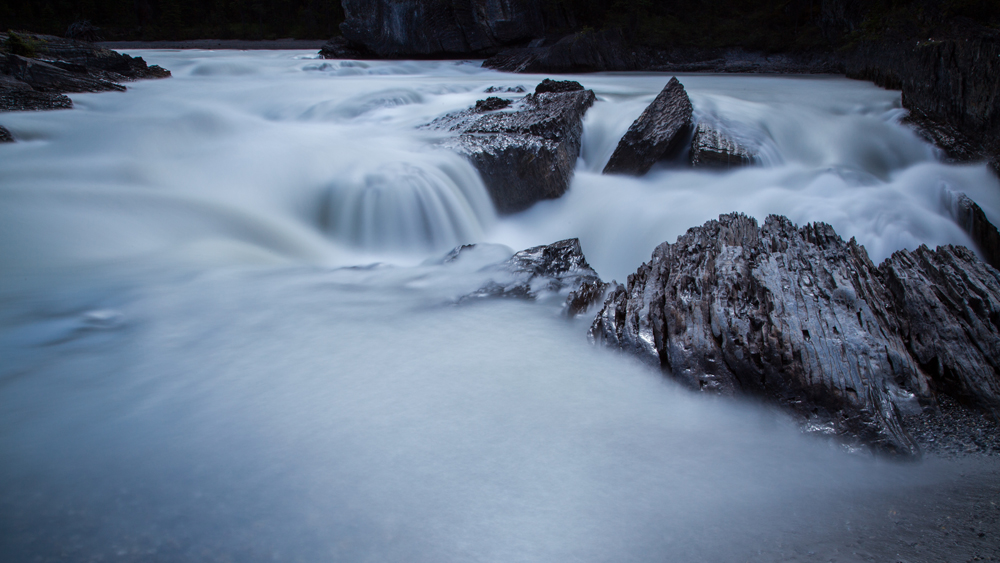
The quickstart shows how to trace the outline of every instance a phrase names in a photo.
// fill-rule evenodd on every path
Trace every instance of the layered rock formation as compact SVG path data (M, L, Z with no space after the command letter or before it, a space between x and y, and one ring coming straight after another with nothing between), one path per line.
M994 225L989 221L981 208L965 194L960 193L955 195L952 205L952 212L956 221L970 236L986 262L995 268L1000 269L1000 233Z
M695 129L691 144L690 155L691 166L698 168L715 168L726 169L734 167L750 165L757 161L758 157L756 152L720 130L700 122Z
M13 42L10 35L0 33L0 45L22 45L20 53L11 52L9 47L0 60L0 111L63 109L72 107L72 103L65 93L115 91L124 91L125 87L121 83L136 79L168 77L171 73L157 66L148 66L142 59L120 54L85 42L44 35L19 33Z
M746 216L732 214L690 230L673 244L663 243L624 285L614 286L592 326L591 339L636 355L691 388L730 395L749 394L776 402L800 418L807 429L832 434L847 442L910 457L920 452L900 422L900 410L932 406L938 393L996 411L1000 377L1000 274L965 249L949 247L900 252L877 268L858 244L841 240L829 225L815 224L799 228L782 217L770 216L762 227Z
M547 13L541 3L524 0L442 0L431 2L415 0L342 0L346 20L341 26L342 35L350 42L364 47L379 57L394 58L417 57L449 57L496 53L501 47L527 41L545 34L547 20L557 17L558 11ZM552 21L557 26L566 22Z
M537 91L511 103L509 110L500 98L493 101L483 100L474 108L441 117L423 127L450 132L455 136L443 142L444 146L467 157L479 171L499 213L511 213L523 210L540 200L560 197L568 188L580 149L583 115L596 99L594 93L574 82L561 84L554 92L550 83Z
M870 80L883 87L902 90L903 106L910 110L914 122L926 132L927 136L957 160L988 159L996 171L1000 172L1000 38L995 34L979 33L975 35L944 39L877 41L862 43L846 60L846 71L849 76Z
M674 76L654 100L634 122L620 141L603 172L610 173L640 175L645 173L658 161L680 151L683 143L690 132L693 109L690 101L683 87Z

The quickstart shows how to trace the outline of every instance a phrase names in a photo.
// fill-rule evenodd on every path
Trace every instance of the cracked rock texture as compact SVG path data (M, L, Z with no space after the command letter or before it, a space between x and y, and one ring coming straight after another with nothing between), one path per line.
M758 159L757 153L720 130L700 122L695 129L691 144L690 159L692 167L705 168L719 168L724 169L755 164Z
M653 101L633 123L620 141L603 172L608 173L639 175L645 174L656 162L679 152L691 129L693 109L690 100L680 82L674 76Z
M548 92L529 94L511 103L510 108L497 111L483 111L491 107L499 107L498 103L484 100L474 108L444 116L423 127L445 131L456 135L444 142L444 146L468 158L479 171L498 212L505 214L521 211L541 200L559 198L568 188L580 150L583 115L596 99L592 90L575 90L563 92Z
M797 416L807 430L831 434L848 444L905 456L918 456L920 449L905 429L901 412L918 419L921 412L935 412L940 398L998 415L1000 402L1000 273L963 246L899 251L877 268L854 240L844 242L829 225L820 223L797 227L784 217L770 216L761 227L752 218L732 213L690 230L674 243L662 243L624 285L613 285L603 307L591 326L590 339L635 355L691 388L728 395L750 394L775 402Z

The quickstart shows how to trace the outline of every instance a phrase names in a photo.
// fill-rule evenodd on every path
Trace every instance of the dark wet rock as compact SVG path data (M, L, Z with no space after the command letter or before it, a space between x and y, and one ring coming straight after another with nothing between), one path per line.
M40 110L69 109L73 106L72 101L66 96L61 94L40 92L34 90L26 84L9 76L0 74L0 111L17 111Z
M750 165L759 160L756 152L720 130L700 122L695 129L691 144L690 157L691 165L695 167L716 168L727 168Z
M550 45L538 44L525 47L506 49L483 62L484 67L507 72L532 73L566 73L639 70L649 65L650 57L646 49L626 42L619 32L611 29L597 32L593 31L576 33L562 38Z
M764 73L777 74L801 74L824 73L842 74L844 70L843 58L838 54L821 52L769 53L738 48L710 48L681 46L651 53L651 63L644 69L662 72Z
M540 299L567 295L564 307L570 317L584 312L603 297L603 289L606 285L585 259L578 240L573 238L516 252L508 261L486 268L496 274L491 281L476 291L460 299L460 302L475 299L500 297L507 298ZM453 260L462 252L471 247L467 245L454 250L444 259Z
M960 403L982 407L1000 418L1000 272L983 262L968 248L948 245L932 250L922 246L913 251L899 251L880 265L879 270L894 298L902 337L912 356L930 378L934 391L955 397Z
M994 225L990 222L981 208L965 194L959 193L954 196L952 203L952 212L957 223L969 234L985 261L996 269L1000 269L1000 233Z
M475 109L478 112L494 111L510 107L512 102L509 100L496 97L490 97L484 100L480 100L476 102Z
M674 76L641 115L631 126L621 140L605 168L604 173L612 173L640 175L646 173L659 160L671 156L682 149L682 143L690 132L693 109L690 100L680 82Z
M96 92L109 91L124 91L125 87L121 84L90 75L85 67L71 63L56 61L45 61L9 54L4 57L0 71L6 75L22 82L39 92L62 93Z
M525 93L526 89L522 86L508 87L503 87L491 86L485 89L484 93Z
M649 261L628 278L627 285L614 288L591 327L591 339L634 354L691 388L726 395L752 394L777 403L796 415L809 430L832 434L847 442L906 456L918 455L919 449L901 426L896 397L910 397L910 389L928 395L928 384L907 352L891 309L891 297L862 246L841 240L828 224L814 224L798 228L783 217L770 216L762 227L751 218L733 213L690 230L673 244L660 244Z
M528 94L511 105L512 111L495 111L481 112L474 108L441 117L423 127L451 132L456 136L445 141L442 145L467 157L479 171L499 213L513 213L526 209L540 200L558 198L568 189L580 148L583 115L596 99L592 90L583 90L561 93Z
M67 38L80 41L93 42L101 41L102 39L99 28L95 26L88 20L82 20L73 23L68 27L65 35Z
M326 59L346 59L361 60L377 58L375 54L362 45L354 43L342 36L338 36L331 39L321 47L319 54Z
M0 125L0 143L5 143L14 142L13 135L4 127Z
M505 46L527 41L545 34L546 22L557 27L566 23L558 20L558 11L550 9L548 15L542 3L529 0L443 0L430 2L422 0L342 0L345 18L340 30L344 37L355 44L363 45L378 56L388 58L417 57L449 57L479 54L492 54Z
M535 91L536 94L545 93L559 93L579 91L584 90L584 88L579 82L567 80L561 81L553 80L546 78L536 86Z
M931 456L952 458L974 455L1000 456L1000 424L997 419L980 411L965 407L947 395L939 395L936 407L910 413L903 413L904 425L924 453Z
M32 42L37 52L36 58L47 63L70 69L67 65L74 65L74 69L79 70L85 68L87 72L97 78L114 82L142 79L163 78L170 76L170 71L155 65L149 65L140 57L131 57L91 43L47 35L21 32L21 36ZM6 35L0 32L0 40L5 40Z
M870 80L883 87L902 90L902 104L909 110L914 121L953 158L960 160L989 160L996 172L1000 173L1000 34L989 30L979 30L950 37L913 40L889 40L862 42L846 58L846 73L851 77Z

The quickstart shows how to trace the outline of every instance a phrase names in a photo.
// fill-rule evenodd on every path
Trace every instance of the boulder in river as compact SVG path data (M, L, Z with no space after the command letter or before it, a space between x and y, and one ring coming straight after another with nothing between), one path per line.
M564 307L567 314L572 317L584 312L603 297L603 292L607 285L586 261L578 240L573 238L516 252L508 261L487 268L497 274L491 281L472 293L463 297L460 301L492 297L507 297L537 299L554 296L565 297ZM454 249L445 259L445 263L470 247L465 246Z
M0 143L14 142L14 139L12 135L9 130L2 126L0 126Z
M690 160L692 166L698 168L720 168L725 169L735 167L750 165L757 161L758 155L754 150L741 143L723 131L704 123L699 123L696 127L691 143Z
M502 102L479 101L476 107L441 117L423 127L442 130L457 135L444 142L444 146L466 156L479 171L498 212L507 214L524 210L540 200L558 198L568 189L580 148L583 115L596 99L593 91L573 88L570 92L537 92L513 101L508 109L489 111L492 107L499 108Z
M809 429L842 437L845 441L907 456L918 455L919 449L901 426L897 397L912 397L911 388L928 395L928 384L906 350L890 307L891 297L862 246L841 240L829 225L818 223L799 228L783 217L770 216L762 227L751 217L733 213L690 230L673 244L665 243L656 248L651 259L612 291L590 329L592 340L633 353L693 389L729 395L750 394L768 398L796 414Z
M640 175L645 174L657 161L671 156L681 151L683 143L690 133L693 110L690 100L680 82L674 76L653 101L633 123L620 141L603 172L610 173Z

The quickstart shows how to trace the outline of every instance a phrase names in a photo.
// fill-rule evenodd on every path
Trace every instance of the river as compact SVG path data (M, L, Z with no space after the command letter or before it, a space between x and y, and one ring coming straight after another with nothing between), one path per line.
M129 92L73 95L74 111L0 114L19 142L0 147L0 551L5 561L776 561L865 561L905 544L888 510L913 510L912 538L937 524L913 504L965 473L996 481L997 465L933 461L906 466L849 453L799 433L794 424L767 407L691 395L639 363L587 344L588 321L562 318L558 301L454 303L488 280L481 268L528 246L579 236L586 257L603 278L623 280L660 244L722 213L783 214L800 224L821 220L864 245L876 263L900 248L971 242L950 216L953 193L965 192L1000 224L1000 185L983 165L951 166L904 124L899 93L839 77L680 75L700 120L711 121L760 150L762 165L728 172L694 171L668 161L641 178L600 175L618 140L670 77L647 72L571 76L596 92L598 101L585 117L582 156L568 194L512 216L497 217L477 172L461 158L435 148L441 134L417 126L486 97L487 86L532 89L543 76L501 74L467 61L323 61L306 52L134 51L173 72L172 79L129 83ZM453 264L436 261L454 245L485 242Z

